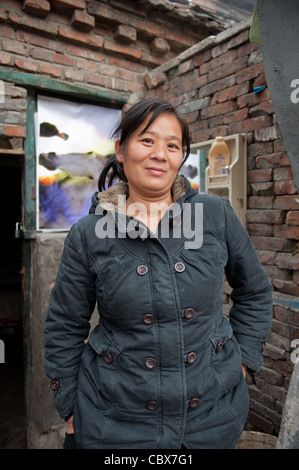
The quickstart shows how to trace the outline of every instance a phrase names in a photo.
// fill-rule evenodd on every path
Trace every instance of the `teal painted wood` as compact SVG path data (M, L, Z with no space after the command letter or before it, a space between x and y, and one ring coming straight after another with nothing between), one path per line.
M106 104L122 105L127 102L128 96L125 95L119 92L110 91L76 85L42 76L3 69L0 72L0 79L12 82L19 85L29 86L37 89L40 91L48 91L70 95L87 99L100 101Z

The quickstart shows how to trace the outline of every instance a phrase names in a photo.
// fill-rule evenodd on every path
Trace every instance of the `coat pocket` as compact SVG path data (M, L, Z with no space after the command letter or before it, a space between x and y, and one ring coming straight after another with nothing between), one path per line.
M103 411L110 409L113 403L114 391L119 373L119 357L121 350L103 330L101 326L97 325L91 334L82 357L81 367L78 384L78 388L95 407Z
M240 347L235 337L234 337L232 328L230 322L225 318L223 318L222 322L216 331L214 331L210 337L211 347L210 365L216 374L220 382L221 388L221 395L228 393L233 388L242 380L243 374L241 364L242 360Z

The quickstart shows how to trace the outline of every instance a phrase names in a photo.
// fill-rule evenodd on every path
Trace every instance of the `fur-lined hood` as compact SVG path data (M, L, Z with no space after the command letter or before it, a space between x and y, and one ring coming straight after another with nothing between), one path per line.
M94 214L96 210L96 206L100 203L102 207L111 209L111 205L114 207L115 211L119 210L118 197L125 195L127 199L129 195L129 188L128 184L124 182L121 182L110 187L106 190L102 192L97 192L93 194L92 201L92 205L89 212ZM190 185L186 179L181 175L177 175L172 187L173 200L176 201L182 196L190 189Z

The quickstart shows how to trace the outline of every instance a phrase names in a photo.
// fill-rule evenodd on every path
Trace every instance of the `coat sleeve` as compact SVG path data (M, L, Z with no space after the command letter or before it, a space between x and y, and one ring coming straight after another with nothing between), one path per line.
M262 352L266 337L271 329L272 321L272 286L268 280L266 273L262 267L254 247L246 231L227 200L223 199L224 206L226 217L226 240L228 252L228 260L226 268L226 273L227 279L232 289L231 298L233 305L230 311L230 320L234 334L240 346L242 355L242 362L252 371L259 371L263 362Z
M61 417L65 418L71 414L76 396L77 378L85 340L88 335L90 326L89 321L95 306L96 299L93 278L90 271L87 251L81 238L78 224L74 224L66 238L63 252L55 284L51 293L49 307L44 327L45 341L45 361L46 373L51 380L50 384L54 394L54 402Z

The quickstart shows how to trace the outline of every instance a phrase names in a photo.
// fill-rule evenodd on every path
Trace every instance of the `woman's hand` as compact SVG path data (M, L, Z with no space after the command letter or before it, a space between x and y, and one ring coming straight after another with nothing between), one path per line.
M67 428L66 433L69 434L74 434L73 420L73 416L71 416L67 421Z
M246 372L247 366L243 364L242 365L242 369L245 380L246 378Z

